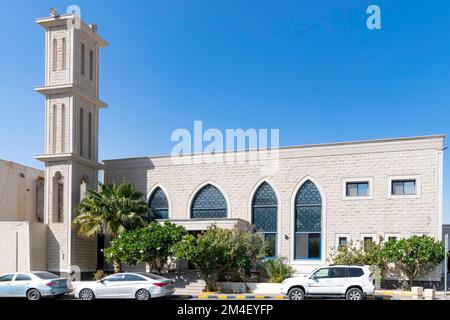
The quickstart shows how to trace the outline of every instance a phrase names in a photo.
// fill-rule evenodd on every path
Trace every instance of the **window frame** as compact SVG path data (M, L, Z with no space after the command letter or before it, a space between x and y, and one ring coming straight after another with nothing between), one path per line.
M336 242L336 247L337 249L340 245L339 240L341 238L346 238L348 244L351 240L351 236L352 235L348 234L339 233L335 235L335 240L336 238L335 244Z
M387 187L388 191L387 195L388 199L416 199L421 198L422 188L422 182L421 175L402 175L400 176L389 176L387 180L388 185ZM393 194L393 190L392 185L394 181L409 181L411 180L415 180L415 184L416 192L415 194L398 194L400 195Z
M279 197L274 187L271 183L266 180L263 180L256 185L250 196L250 204L249 202L250 207L249 212L250 210L250 219L252 227L253 232L257 234L261 234L264 240L267 241L267 238L274 235L275 242L274 255L272 256L269 255L265 258L273 258L279 256L279 234L280 230L279 226L280 212ZM275 231L259 231L254 228L255 216L255 208L275 208L276 212L276 226ZM275 198L275 205L255 205L255 199L259 192L261 188L265 183L270 187L274 194Z
M384 234L384 238L383 240L385 243L388 242L390 237L396 237L398 241L399 240L401 239L401 234L399 233L386 233Z
M327 202L326 195L321 185L314 177L307 175L297 183L291 194L291 210L290 215L291 219L290 228L290 235L287 236L290 242L289 257L291 265L305 265L314 266L326 263L326 260L328 249L326 245L327 233ZM296 237L295 239L296 231L296 225L295 221L296 217L296 198L298 193L301 188L307 181L311 181L315 185L318 190L321 197L321 244L320 242L321 259L297 259L296 256ZM286 235L284 235L284 236L286 240Z
M341 195L342 200L373 200L374 196L374 191L373 193L374 186L373 177L351 177L347 178L343 178L342 181L342 197ZM364 196L353 196L347 195L347 185L354 183L367 183L368 185L368 194Z
M372 242L376 244L380 241L379 240L377 234L373 233L361 233L360 236L361 243L364 245L365 243L364 239L369 237L372 238Z

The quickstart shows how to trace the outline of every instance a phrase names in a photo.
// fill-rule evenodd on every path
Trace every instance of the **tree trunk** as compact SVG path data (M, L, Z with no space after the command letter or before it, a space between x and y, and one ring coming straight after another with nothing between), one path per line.
M118 260L114 260L113 264L114 272L115 273L121 273L122 271L122 266L120 261Z

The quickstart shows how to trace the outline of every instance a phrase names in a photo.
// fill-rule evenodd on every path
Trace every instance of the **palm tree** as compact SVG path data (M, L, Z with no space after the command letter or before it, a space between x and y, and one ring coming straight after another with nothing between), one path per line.
M123 182L118 185L113 184L109 185L104 184L100 184L100 191L92 190L87 190L86 196L78 205L76 209L77 215L72 222L74 226L78 227L78 233L85 237L91 237L100 234L109 234L112 239L116 238L119 234L126 230L137 228L144 225L152 218L147 205L143 200L143 194L135 189L131 183ZM115 273L121 272L121 263L117 259L113 264Z

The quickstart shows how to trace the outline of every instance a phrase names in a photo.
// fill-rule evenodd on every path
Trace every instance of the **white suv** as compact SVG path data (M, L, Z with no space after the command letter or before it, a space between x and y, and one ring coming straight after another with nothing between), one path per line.
M284 280L282 284L281 291L283 294L288 296L290 300L302 300L306 298L315 296L344 297L348 300L361 300L369 295L373 295L375 290L374 281L371 276L371 273L368 267L347 265L333 265L317 269L308 275L292 277Z

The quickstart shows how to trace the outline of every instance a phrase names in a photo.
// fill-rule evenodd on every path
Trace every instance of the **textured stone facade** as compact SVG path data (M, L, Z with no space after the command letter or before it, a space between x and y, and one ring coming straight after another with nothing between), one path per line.
M189 219L190 202L201 186L210 183L218 187L224 195L229 205L227 217L251 222L251 203L255 190L264 181L268 181L278 196L278 251L280 255L287 257L292 265L300 272L305 272L325 263L327 257L340 235L347 235L349 240L361 240L364 236L383 237L394 235L405 237L415 234L426 234L440 239L442 215L442 162L443 136L423 137L281 148L279 152L278 169L270 176L263 176L261 170L266 163L259 161L245 161L209 163L196 163L196 156L189 156L191 164L176 164L170 157L151 157L109 160L105 161L105 182L110 183L125 180L132 182L141 191L149 196L156 186L160 186L165 192L168 198L170 219ZM307 180L312 180L320 191L323 200L322 219L322 228L323 244L322 259L318 261L294 260L293 255L294 230L293 226L294 198L300 186ZM347 199L342 192L346 179L370 178L373 197L368 199ZM392 177L411 177L418 177L418 197L389 196L389 188ZM217 154L217 160L223 160L222 154ZM253 151L245 152L250 157Z

